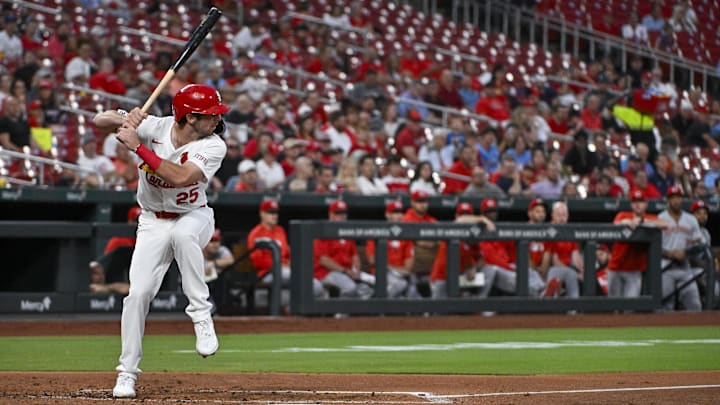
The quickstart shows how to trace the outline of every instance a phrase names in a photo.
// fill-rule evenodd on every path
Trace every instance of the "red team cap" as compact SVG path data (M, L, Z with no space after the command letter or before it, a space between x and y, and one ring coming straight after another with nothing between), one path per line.
M692 203L690 211L693 213L699 209L703 209L707 210L708 208L706 202L702 200L697 200Z
M630 196L631 202L642 201L646 201L645 193L641 190L637 189L632 191Z
M412 201L416 201L421 202L427 201L429 198L429 194L426 192L422 190L415 190L411 195L411 197Z
M133 206L135 207L130 208L127 213L127 222L136 221L141 214L142 213L142 209L138 206Z
M528 210L532 210L534 208L539 205L541 205L545 207L545 204L543 200L539 198L534 198L536 199L531 200L528 207Z
M482 200L480 208L482 212L493 211L497 210L497 201L491 198L487 198Z
M404 209L402 202L397 200L393 200L389 202L388 202L385 207L385 212L389 213L393 212L397 213L397 212L401 213L405 210Z
M474 210L471 204L466 202L462 202L456 205L456 215L463 215L465 214L472 215L474 214Z
M28 104L27 109L30 110L34 109L38 109L42 107L42 104L40 100L34 100Z
M599 244L597 247L598 250L601 250L606 252L610 252L610 250L607 244Z
M211 238L211 241L215 242L221 240L221 233L220 229L216 228L215 228Z
M277 212L279 209L279 205L276 200L264 200L260 205L260 211L263 212Z
M330 204L329 209L329 213L332 214L346 214L348 209L346 202L342 200L337 200Z
M408 111L408 118L411 120L416 121L420 121L422 120L422 116L420 112L418 110L412 109Z
M674 186L669 187L666 194L666 197L677 196L683 196L683 191L681 187L677 185L672 185Z

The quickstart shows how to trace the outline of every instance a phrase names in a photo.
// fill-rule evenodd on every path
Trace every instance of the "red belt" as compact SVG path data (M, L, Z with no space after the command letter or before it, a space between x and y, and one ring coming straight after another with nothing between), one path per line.
M159 212L154 212L156 218L161 219L175 219L179 217L185 213L179 213L171 212L161 211ZM206 207L206 203L201 206L197 208L199 208Z

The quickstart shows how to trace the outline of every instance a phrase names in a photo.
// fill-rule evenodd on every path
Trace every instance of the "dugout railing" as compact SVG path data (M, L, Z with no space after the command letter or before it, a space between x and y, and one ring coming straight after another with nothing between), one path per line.
M291 313L295 315L320 315L338 313L348 314L475 313L490 311L505 313L534 312L564 312L571 311L594 312L621 311L652 311L659 309L662 297L661 280L661 233L659 229L643 226L633 229L627 226L596 224L539 225L498 223L496 231L490 232L477 225L448 223L398 223L359 221L296 221L290 221L291 260L293 264L291 283ZM313 241L333 239L377 240L374 295L370 299L350 298L315 299L312 294L313 264ZM448 241L447 258L447 298L392 299L387 297L387 241L396 239ZM517 242L517 290L514 296L492 296L485 298L461 297L459 285L459 241L510 240ZM583 295L577 298L541 298L529 296L528 245L529 241L576 241L582 244L584 261ZM640 297L628 298L596 296L595 251L599 242L621 242L638 243L639 253L648 256L648 268L643 277L643 292Z

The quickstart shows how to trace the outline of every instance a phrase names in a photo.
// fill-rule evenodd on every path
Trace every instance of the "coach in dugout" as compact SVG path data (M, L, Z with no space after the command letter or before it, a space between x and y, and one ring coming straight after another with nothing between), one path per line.
M613 244L610 261L607 268L608 282L608 297L639 297L642 289L642 274L647 268L647 251L642 244L621 242L617 242ZM631 192L630 197L632 210L619 212L614 219L613 224L629 226L633 228L640 226L653 226L663 229L667 227L667 223L654 215L646 213L647 207L647 200L643 190L637 189Z
M667 297L679 288L678 300L686 311L701 311L701 304L697 284L692 281L696 273L703 270L690 268L689 259L685 250L692 245L703 242L703 237L697 219L691 214L682 210L683 192L681 187L674 185L667 190L667 209L661 212L658 218L668 223L668 227L663 230L662 239L662 285L663 297ZM671 299L664 303L664 309L671 311L675 308L675 300Z
M355 240L335 239L333 240L313 240L314 268L315 277L322 282L323 286L339 290L339 297L352 297L369 298L374 290L362 280L373 276L362 272L360 259ZM348 205L342 200L337 200L329 205L329 221L347 221Z
M247 238L247 248L253 250L258 242L270 240L276 243L280 247L282 265L281 270L282 288L289 288L291 275L290 258L290 249L285 230L278 224L279 214L279 203L275 200L265 200L260 205L259 211L260 223L252 229ZM271 251L265 249L255 249L250 255L250 259L256 271L257 277L261 282L268 284L272 284L273 276L271 269L273 264ZM313 291L315 297L321 297L325 294L322 285L317 279L313 279Z

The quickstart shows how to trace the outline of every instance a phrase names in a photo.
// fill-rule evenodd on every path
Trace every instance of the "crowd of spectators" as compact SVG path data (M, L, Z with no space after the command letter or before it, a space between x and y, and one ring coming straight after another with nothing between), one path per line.
M371 46L360 48L338 33L343 26L382 31L370 23L361 1L346 7L335 6L323 16L326 26L294 18L280 18L273 22L250 17L230 41L207 41L180 71L153 108L156 113L169 113L171 96L185 83L202 82L215 86L233 107L225 117L228 154L212 185L214 189L232 191L275 190L365 194L404 194L420 188L431 194L468 194L499 197L516 196L555 198L622 197L639 187L651 196L662 196L669 185L679 184L687 196L717 199L720 127L712 118L720 112L720 103L697 89L677 89L668 79L668 71L636 56L623 72L609 57L579 65L562 66L553 74L573 80L566 83L550 82L539 76L527 82L513 77L501 62L481 71L472 63L462 63L458 71L408 46L396 54ZM114 47L115 35L98 42L81 30L69 11L62 13L57 21L40 23L31 10L4 9L0 44L4 69L0 76L0 99L4 107L0 126L0 143L4 149L22 151L26 146L39 155L57 153L35 129L75 120L59 108L60 84L66 82L143 100L161 76L170 52L159 42L154 56L132 64ZM100 171L107 185L132 189L137 181L128 171L128 158L117 152L113 134L95 134L91 127L86 135L78 134L64 160L97 169L86 161L98 159L87 148L95 136L99 155L112 161L114 170L104 161ZM268 63L345 80L346 89L310 83L298 95L270 86L274 79ZM650 128L634 128L635 123L615 111L615 106L640 108L655 122ZM98 187L99 183L88 176L74 176L63 173L54 177L59 185ZM459 111L471 111L487 119L470 119ZM649 32L652 14L640 20ZM297 11L303 12L308 3L298 2ZM643 35L636 21L633 36ZM450 108L458 114L443 113L442 108ZM132 14L148 11L131 9ZM267 6L262 0L254 6Z

